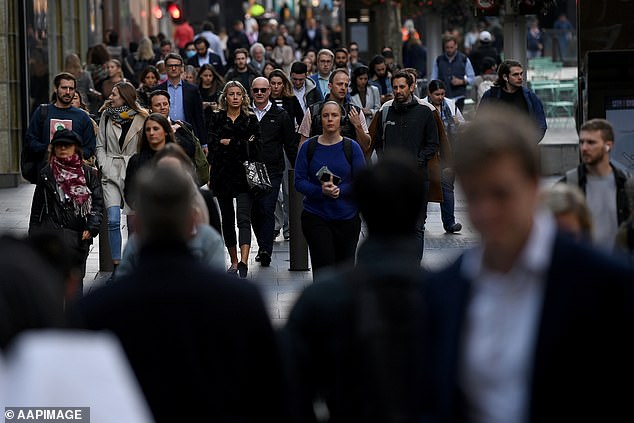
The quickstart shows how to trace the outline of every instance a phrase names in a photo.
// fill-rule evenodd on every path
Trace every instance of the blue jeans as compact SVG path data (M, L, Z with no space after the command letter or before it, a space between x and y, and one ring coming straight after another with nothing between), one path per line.
M441 176L441 185L443 200L440 204L441 216L443 227L446 230L455 224L455 220L454 209L455 205L454 194L454 185L455 177L452 171L448 171L448 169L443 169Z
M107 216L108 236L110 247L112 260L117 262L121 260L122 238L120 226L121 224L121 208L118 206L107 207Z
M277 173L269 175L272 186L272 189L266 194L254 200L251 216L251 222L259 247L260 251L266 251L272 254L275 231L275 210L283 174Z

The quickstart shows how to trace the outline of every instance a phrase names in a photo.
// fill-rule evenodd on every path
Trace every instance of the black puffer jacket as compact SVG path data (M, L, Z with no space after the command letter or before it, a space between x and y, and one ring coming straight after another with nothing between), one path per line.
M241 113L233 122L227 115L225 110L213 114L210 124L209 149L208 160L210 164L210 181L212 190L217 197L234 197L241 193L249 192L249 187L247 183L245 170L243 162L247 160L260 161L262 145L261 140L260 127L256 115ZM220 144L220 139L231 139L229 146ZM247 142L249 142L249 153L247 156Z
M133 210L137 208L135 206L136 194L135 188L137 175L140 169L152 161L157 151L153 150L148 147L146 147L131 157L126 168L126 174L124 186L124 197L126 202Z
M58 193L58 185L55 180L51 166L47 165L42 170L34 194L31 211L29 227L29 231L35 228L42 227L50 223L53 228L67 228L78 232L89 231L94 238L99 232L103 210L103 199L101 182L96 170L88 166L83 166L87 186L91 192L92 202L92 210L86 217L76 216L72 204L68 201L63 201Z

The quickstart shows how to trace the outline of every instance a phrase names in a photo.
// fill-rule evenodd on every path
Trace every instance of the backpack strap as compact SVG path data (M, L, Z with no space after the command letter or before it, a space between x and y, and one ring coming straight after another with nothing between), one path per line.
M343 148L345 156L351 168L352 168L353 162L353 155L352 140L344 136L343 141Z
M576 168L566 171L566 183L577 186L579 186L579 177L578 170L579 169Z
M352 140L346 137L343 137L343 148L345 156L351 168L353 168L353 153ZM308 144L307 149L307 162L309 167L312 160L317 147L317 135L307 140Z
M315 136L316 137L312 137L308 140L307 155L307 161L308 165L307 167L309 168L316 149L317 147L317 137Z
M312 137L320 134L323 129L321 126L321 109L323 105L323 102L318 102L308 106L311 114L311 122L310 131L309 135Z
M385 137L386 127L385 123L386 123L389 110L389 106L383 106L381 109L381 114L382 132L383 150L385 150L385 145L386 141Z
M40 126L43 127L48 117L49 105L48 103L44 103L40 105Z
M49 105L48 103L44 103L40 105L40 115L39 126L42 134L42 132L49 133L48 128L46 131L45 129L45 125L48 119Z

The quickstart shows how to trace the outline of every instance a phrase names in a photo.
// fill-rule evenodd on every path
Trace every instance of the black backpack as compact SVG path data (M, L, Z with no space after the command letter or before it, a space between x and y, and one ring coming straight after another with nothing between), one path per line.
M25 136L23 143L20 160L21 173L24 178L32 184L37 184L40 170L44 167L46 158L46 151L42 152L35 152L31 150L26 142L26 138ZM41 133L48 116L48 104L40 104L40 118L38 124Z

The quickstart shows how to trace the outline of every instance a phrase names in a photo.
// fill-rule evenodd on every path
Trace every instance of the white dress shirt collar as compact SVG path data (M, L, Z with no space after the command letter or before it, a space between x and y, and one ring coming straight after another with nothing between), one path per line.
M269 100L264 108L265 109L260 109L253 104L252 106L252 110L253 110L259 122L263 118L265 114L269 111L272 106L272 104Z

